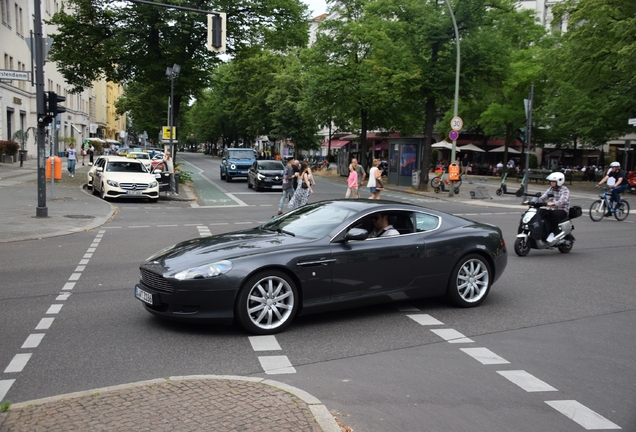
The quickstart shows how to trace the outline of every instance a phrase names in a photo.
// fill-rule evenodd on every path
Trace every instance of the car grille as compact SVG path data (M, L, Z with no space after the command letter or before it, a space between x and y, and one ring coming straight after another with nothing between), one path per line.
M120 183L120 187L121 189L130 190L144 190L148 188L148 184L144 183Z
M141 271L141 282L148 287L158 291L172 293L174 290L170 282L167 281L162 275L154 273L146 269L142 268Z
M238 163L234 165L236 165L236 169L241 170L248 170L251 166L251 164L240 164Z

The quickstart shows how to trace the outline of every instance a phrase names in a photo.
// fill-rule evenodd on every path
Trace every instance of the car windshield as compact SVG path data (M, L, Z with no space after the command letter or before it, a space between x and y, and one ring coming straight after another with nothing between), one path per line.
M254 154L252 150L231 150L229 151L228 152L228 158L233 159L254 159Z
M313 239L317 239L323 237L346 220L359 212L355 210L333 204L327 205L318 203L313 205L309 204L301 207L279 218L273 220L261 226L262 229L274 231L282 230L293 234L298 237Z
M108 164L106 171L111 172L148 172L143 164L136 162L121 162L112 162Z
M262 170L283 170L284 168L283 164L281 162L273 161L260 161L258 164L258 168Z

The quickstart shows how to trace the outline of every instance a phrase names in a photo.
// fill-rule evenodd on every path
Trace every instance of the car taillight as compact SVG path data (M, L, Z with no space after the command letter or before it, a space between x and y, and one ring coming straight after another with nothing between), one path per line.
M504 238L502 236L501 241L501 246L504 250L506 247L506 246Z

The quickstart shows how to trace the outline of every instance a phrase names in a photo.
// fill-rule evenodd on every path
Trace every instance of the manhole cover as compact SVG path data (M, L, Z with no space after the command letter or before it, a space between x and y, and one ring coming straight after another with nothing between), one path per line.
M65 215L64 217L68 218L77 219L91 219L95 218L95 216L87 215Z

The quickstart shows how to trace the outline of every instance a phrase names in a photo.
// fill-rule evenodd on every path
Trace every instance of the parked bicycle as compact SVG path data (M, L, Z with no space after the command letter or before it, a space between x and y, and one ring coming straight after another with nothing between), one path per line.
M435 192L438 193L441 191L445 190L445 186L450 186L451 182L446 174L446 169L435 170L436 175L431 181L430 183ZM456 181L452 181L455 194L459 193L459 188L462 183L461 176L460 179Z
M629 216L629 203L622 198L620 203L617 207L611 199L611 187L604 187L603 192L599 195L601 199L593 202L589 211L590 218L595 222L600 221L606 216L610 216L613 214L618 221L623 221Z

